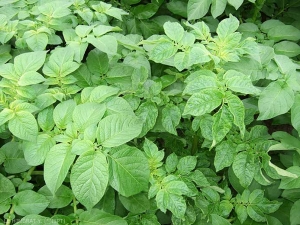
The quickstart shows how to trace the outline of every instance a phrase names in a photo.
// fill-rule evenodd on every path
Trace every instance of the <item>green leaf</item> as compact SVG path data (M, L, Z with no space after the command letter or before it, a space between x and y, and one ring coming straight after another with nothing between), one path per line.
M230 225L231 223L226 219L216 214L211 214L211 218L212 224L225 225Z
M199 19L206 15L212 2L212 0L190 0L188 1L187 10L188 20L192 20Z
M1 174L0 175L0 204L4 202L6 200L15 195L16 191L15 190L14 184L7 178Z
M87 66L90 72L96 74L104 74L108 71L109 65L109 60L107 54L97 49L93 49L95 50L90 51L87 57Z
M108 184L108 180L109 176L108 166L105 155L99 151L88 151L79 156L79 157L73 166L71 172L71 176L70 178L72 190L75 196L79 201L82 204L88 209L90 209L100 201L104 194Z
M185 212L187 207L186 204L186 203L183 197L179 195L171 193L166 190L162 189L161 191L160 189L156 196L156 200L158 208L163 212L166 212L167 209L171 211L174 215L175 216L179 218L184 219Z
M32 71L36 71L40 68L41 68L45 61L46 55L46 51L35 51L37 52L24 53L19 55L14 58L14 64L15 70L19 76L25 73L26 72Z
M272 28L268 31L268 37L273 40L277 42L278 41L284 40L297 41L300 39L300 30L295 27L291 25L279 25Z
M119 92L119 88L114 87L110 86L108 86L100 85L93 89L91 93L90 92L90 96L89 100L92 102L100 103L102 102L109 97L115 95Z
M288 41L282 41L278 43L277 43L273 46L274 48L275 53L279 55L285 55L289 57L294 57L300 54L300 46L294 42Z
M226 105L223 105L221 109L213 116L214 118L212 129L212 133L213 139L212 147L216 144L220 142L227 134L230 130L231 130L233 121L233 117L228 108Z
M234 124L240 129L241 136L244 137L245 131L245 122L244 124L245 116L245 110L243 102L241 101L239 97L235 95L230 92L226 92L226 98L229 110L233 116L234 120Z
M171 22L167 21L169 22L164 23L163 27L166 34L170 39L178 43L183 37L184 33L184 29L183 28L179 23L175 22Z
M31 50L35 52L37 51L41 51L45 50L45 49L47 45L49 40L47 34L43 33L36 33L31 36L27 38L26 37L26 42L28 46Z
M247 205L247 212L250 218L257 222L265 222L266 220L266 219L263 213L260 209L260 208L254 205L254 206L249 205L248 207Z
M184 109L183 115L185 115L189 114L195 116L200 116L206 114L204 113L209 113L213 110L217 108L221 103L223 98L223 93L217 89L204 89L202 90L201 90L197 93L193 94L188 100L186 105Z
M80 224L81 225L92 225L96 224L107 225L128 225L126 221L122 218L118 216L107 213L98 209L93 209L91 210L82 212L79 216Z
M291 123L294 128L298 131L299 134L300 132L300 94L297 94L295 97L294 103L291 108Z
M279 188L280 189L291 189L300 188L300 168L297 166L293 166L289 168L286 171L296 175L298 177L290 177L286 176L282 177L281 182Z
M244 1L245 0L227 0L229 4L233 6L236 10L241 6Z
M38 122L39 127L43 129L42 130L46 131L50 131L55 125L53 118L53 107L48 107L46 108L40 112L39 112L37 120Z
M285 82L281 81L277 81L270 83L262 92L258 101L258 106L260 114L259 115L258 120L266 120L288 112L292 106L294 102L294 93L293 91Z
M38 214L45 210L49 204L49 202L46 197L31 190L27 190L19 192L13 197L14 209L15 213L21 216L24 216L32 214Z
M300 200L299 200L295 202L294 202L290 212L290 221L291 225L295 225L299 224L300 218L299 209L300 211Z
M74 110L76 106L76 104L74 100L71 99L60 103L54 108L53 115L53 119L55 123L58 128L62 129L66 128L67 124L71 122L72 120L72 115Z
M214 165L216 169L216 173L217 172L223 169L223 168L231 166L231 165L233 162L236 155L236 147L232 142L228 141L222 141L216 148L216 153L214 161Z
M44 176L45 182L51 193L55 194L55 193L62 184L66 177L72 164L73 164L76 155L72 154L70 145L62 143L61 143L52 147L48 153L45 160L44 167Z
M166 171L169 173L171 173L175 171L177 167L179 161L177 156L174 152L168 156L166 160L165 167Z
M58 221L60 221L60 219L57 221L48 217L32 214L31 215L27 215L17 222L16 225L48 225L49 223L49 221L51 221L51 225L59 225Z
M144 193L139 193L139 194L128 197L124 197L120 195L119 198L121 202L127 210L131 212L131 213L138 214L143 213L149 209L150 207L150 202L146 194Z
M247 210L246 206L245 206L241 204L237 204L235 207L235 211L239 220L242 224L244 223L248 216Z
M114 55L117 53L117 49L118 45L116 38L110 35L103 35L103 36L95 38L94 36L88 36L87 39L88 42L93 45L98 49L103 52L108 54L109 55Z
M32 114L27 111L18 111L11 120L9 120L8 126L11 133L15 136L21 139L29 141L35 141L38 135L38 127L37 122L35 118Z
M194 156L186 156L182 158L178 161L177 167L179 174L184 175L188 174L193 170L195 169L197 162L197 158Z
M219 38L222 39L226 38L229 35L233 33L237 30L239 26L239 22L237 18L231 15L230 14L229 18L223 20L219 23L216 31L218 35Z
M50 202L48 206L48 208L52 208L53 209L57 208L62 208L68 206L73 199L73 194L72 190L68 187L63 185L59 188L55 194L56 195L53 195L46 185L44 186L38 190L38 193L44 195Z
M89 103L86 103L75 106L72 116L75 125L78 129L79 131L83 131L88 127L91 125L96 124L100 121L104 114L106 109L105 105L98 104L93 102Z
M139 136L140 137L144 136L147 132L153 128L156 123L156 122L158 115L158 110L156 104L153 103L149 101L146 102L141 104L138 109L137 108L136 114L139 119L143 121L143 125L142 130Z
M246 152L240 152L235 158L232 165L233 171L234 173L238 178L241 184L244 188L247 188L251 183L254 177L256 170L254 166L254 157L248 153Z
M110 185L122 195L128 197L136 194L148 189L148 184L149 180L150 172L147 159L144 155L139 149L125 145L119 147L114 149L108 156L109 164L109 175L110 173L109 181Z
M164 107L162 111L162 124L165 129L170 133L177 135L176 126L180 123L181 115L180 108L179 110L178 106L172 105L168 105Z
M39 135L36 142L25 142L23 146L23 148L25 159L29 165L34 166L40 165L43 164L47 154L51 148L55 145L55 142L52 137L47 134L44 133Z
M114 147L119 146L127 142L128 142L139 135L142 129L142 123L140 119L139 119L135 116L124 114L113 114L115 115L110 115L106 117L99 122L97 133L97 139L100 144L105 147Z
M212 0L212 4L211 11L212 16L215 18L221 15L225 10L227 2L227 0Z
M33 71L28 71L30 72L26 72L22 74L18 82L18 83L20 86L24 86L36 84L40 83L46 80L40 73Z

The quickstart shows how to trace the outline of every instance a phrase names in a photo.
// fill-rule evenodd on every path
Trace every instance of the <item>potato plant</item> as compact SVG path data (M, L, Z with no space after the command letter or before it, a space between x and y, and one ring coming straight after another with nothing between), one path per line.
M122 0L101 1L79 0L0 0L0 225L68 225L157 225L162 224L185 225L295 225L300 224L300 46L300 0Z

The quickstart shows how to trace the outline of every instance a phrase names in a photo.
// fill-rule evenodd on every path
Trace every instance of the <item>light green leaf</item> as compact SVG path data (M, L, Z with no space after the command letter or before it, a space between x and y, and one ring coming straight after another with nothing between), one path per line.
M183 115L185 115L189 114L195 116L200 116L206 114L204 113L209 113L213 110L217 108L221 103L223 98L223 93L217 89L204 89L202 90L201 90L197 93L193 94L188 100L186 105L184 109Z
M11 181L0 173L0 204L11 197L16 193L14 185Z
M148 189L148 185L150 173L150 171L147 158L144 155L139 149L125 145L119 147L114 149L108 156L109 164L109 175L110 173L109 181L110 185L122 195L128 197L136 194Z
M233 6L236 10L241 6L244 1L245 0L227 0L229 4Z
M39 127L43 129L42 130L46 131L50 131L55 125L53 118L53 107L48 107L46 108L40 112L39 112L37 120L38 122Z
M128 225L126 221L122 218L118 216L110 214L95 208L91 210L82 212L79 216L80 224L81 225L93 225L97 224L106 225Z
M171 173L175 171L177 167L179 161L177 156L174 152L168 156L166 160L165 167L166 171L169 173Z
M114 55L117 53L117 49L118 45L116 38L110 35L103 35L103 36L95 38L94 36L88 36L87 39L88 42L93 45L98 49L103 52L108 54L109 55Z
M105 155L99 151L88 151L79 156L79 157L73 166L71 172L71 176L70 178L72 190L75 196L79 201L82 204L88 209L91 209L94 205L98 203L103 196L107 187L108 183L109 174L108 170L108 166Z
M281 73L285 74L290 72L291 71L298 69L300 69L300 66L293 62L288 56L282 55L275 55L274 58L275 61L278 66Z
M14 117L14 113L13 110L6 108L4 108L0 113L0 126L4 124L8 121Z
M238 92L246 94L258 94L260 90L253 86L252 82L250 77L245 75L245 74L238 72L234 70L228 70L223 76L226 81L226 84L229 89L235 92Z
M189 54L185 52L179 52L175 54L174 59L174 63L176 68L180 71L184 70L184 69L188 68L190 59L190 54Z
M161 63L165 60L171 58L177 52L177 48L175 47L173 42L168 40L163 40L154 46L154 47L149 53L149 58L155 62L160 63Z
M24 140L31 141L35 141L38 135L38 127L37 122L35 118L32 114L27 111L19 111L17 112L16 112L14 117L10 120L9 121L8 126L11 133L17 137Z
M216 31L218 35L219 38L222 39L226 38L228 35L233 33L238 29L239 25L239 20L235 17L231 15L230 14L229 18L223 20L219 23Z
M294 57L300 54L300 47L297 43L289 41L282 41L278 43L277 43L273 46L276 54L281 55L285 55L289 57Z
M213 122L212 131L213 140L212 147L216 144L218 143L225 137L232 127L233 119L233 117L228 108L226 105L223 105L219 111L213 116L214 118Z
M294 102L291 108L291 123L294 128L298 131L299 134L300 132L300 94L296 94Z
M21 76L23 73L31 71L36 71L40 68L41 68L45 61L46 55L46 51L34 51L36 52L24 53L19 55L14 58L14 64L15 70L17 73L17 74Z
M33 71L28 71L30 72L26 72L22 74L18 82L18 83L20 86L24 86L36 84L40 83L46 80L40 73Z
M245 110L243 102L241 101L239 97L235 95L230 92L226 92L226 98L229 110L233 116L234 120L234 124L240 129L241 136L244 137L245 131L245 122L244 124L245 116Z
M84 103L76 106L74 109L72 116L75 125L78 129L79 131L83 131L88 127L91 125L96 124L100 121L104 114L106 109L105 105L103 105L96 103L93 102L89 103Z
M21 216L24 216L32 214L38 214L45 210L49 204L49 202L47 198L46 197L31 190L26 190L24 191L19 192L13 197L14 209L15 213Z
M202 76L200 75L193 79L189 82L188 83L183 92L183 95L187 94L191 95L199 92L200 90L208 88L217 88L217 82L216 78L215 78L211 76Z
M224 141L216 147L216 153L214 161L214 165L216 169L216 173L217 172L223 169L223 168L231 166L231 165L233 162L236 155L236 147L232 142L228 141Z
M78 25L77 27L76 25L75 31L78 36L82 38L85 37L93 30L94 26L82 25Z
M277 81L270 83L262 92L258 101L258 106L260 113L258 119L259 120L266 120L288 112L292 106L294 102L294 93L293 91L285 82L281 81Z
M198 44L194 44L190 51L189 58L189 66L191 66L197 64L203 64L210 61L211 59L210 55L212 54L206 49L206 47L202 44L196 43Z
M190 0L188 1L187 10L188 20L192 20L199 19L206 15L212 2L212 0Z
M113 97L115 98L110 98L109 101L106 102L106 115L117 114L130 114L134 115L133 109L132 108L130 104L124 98L120 97Z
M211 214L211 218L212 224L225 225L230 225L231 223L226 219L216 214Z
M41 51L45 50L46 47L48 43L48 37L46 33L36 33L31 36L25 39L28 46L31 50L35 52L37 51Z
M5 157L4 166L5 172L12 174L24 172L30 168L32 166L29 166L24 158L23 150L20 147L19 143L11 141L3 145L0 149L0 151L4 153Z
M238 177L239 180L241 185L245 188L247 188L251 183L254 177L254 175L256 171L254 164L254 157L248 153L244 151L245 152L240 152L235 158L232 165L233 170L234 174Z
M43 164L47 154L51 148L55 145L55 142L52 137L45 133L38 135L36 142L25 142L23 146L23 148L25 159L29 165L34 166L40 165Z
M273 40L277 42L278 41L284 40L297 41L300 39L300 30L295 27L291 25L279 25L272 28L268 31L268 37Z
M110 86L100 85L93 89L91 93L90 92L90 96L89 100L92 102L100 103L102 102L109 97L115 95L119 92L119 88L114 87Z
M143 193L139 193L139 194L128 197L124 197L120 195L119 198L121 202L127 210L135 214L139 214L144 212L150 208L150 202L147 196L147 194Z
M184 33L184 29L183 28L179 23L175 22L171 22L167 21L169 22L164 23L163 27L166 34L170 39L178 43L183 37Z
M179 108L178 107L178 106L171 104L173 105L168 105L163 108L162 113L162 124L165 129L170 133L177 135L176 127L179 123L181 118L181 113Z
M119 146L128 142L139 135L142 129L142 121L135 116L124 114L113 114L115 115L110 115L106 117L99 122L97 133L97 139L100 144L105 147L114 147Z
M38 193L43 195L50 201L50 205L49 203L48 208L52 208L53 209L57 208L61 208L65 207L70 204L70 203L73 199L73 194L72 190L68 187L63 185L59 188L55 194L54 196L45 184L43 187L38 190Z
M76 104L74 100L71 99L60 103L54 108L53 115L53 119L55 123L58 128L62 129L66 128L67 124L71 122L72 120L72 115L74 110L76 106Z
M71 151L71 146L67 144L61 143L52 147L48 153L45 160L44 167L44 175L45 183L53 195L62 184L66 177L72 164L75 159L76 155L72 154Z
M48 217L34 214L30 214L32 215L27 215L20 220L20 221L15 224L18 225L48 225L49 223L49 221L51 221L51 225L61 225L54 219L52 219ZM60 221L60 219L57 220Z
M212 4L211 11L212 16L215 18L221 15L225 10L227 2L227 0L212 0Z
M182 157L178 162L177 167L179 174L184 175L188 174L193 170L195 169L197 162L197 158L194 156L184 156L186 157Z

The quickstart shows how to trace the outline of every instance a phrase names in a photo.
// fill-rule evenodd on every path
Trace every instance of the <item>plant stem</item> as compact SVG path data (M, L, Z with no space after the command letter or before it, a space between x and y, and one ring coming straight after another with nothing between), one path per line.
M264 5L266 0L260 0L258 1L257 1L255 5L255 9L252 17L253 22L255 22L257 18L258 14Z
M194 136L192 145L191 154L194 155L196 154L198 145L199 139L198 135L194 134L196 135Z
M76 199L74 195L73 197L73 210L76 217L76 222L74 222L78 225L79 223L79 219L77 217L76 212L77 214L77 210Z

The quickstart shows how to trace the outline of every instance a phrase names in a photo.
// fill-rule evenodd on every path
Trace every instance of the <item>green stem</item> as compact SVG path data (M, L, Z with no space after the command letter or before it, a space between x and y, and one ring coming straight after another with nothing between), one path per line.
M73 210L76 217L76 219L75 223L78 225L79 224L79 220L76 213L77 213L77 208L76 199L74 195L73 198Z
M252 20L255 22L257 18L258 14L261 10L264 5L266 0L260 0L255 4L255 8L252 18Z
M192 145L191 154L194 155L197 153L199 139L198 135L194 134L196 135L194 136Z
M43 175L45 173L42 171L34 171L33 170L32 175Z
M12 219L11 219L14 213L14 210L15 206L13 203L12 205L9 213L10 215L6 222L6 225L10 225L12 221ZM31 175L33 172L35 168L36 167L31 167L28 171L22 182L22 183L26 182L28 177L31 176Z

